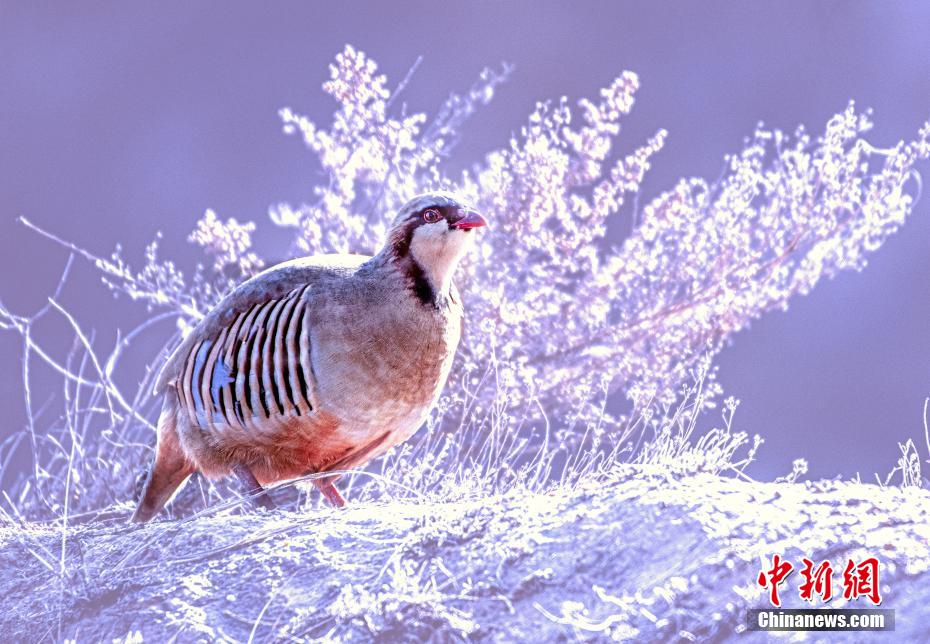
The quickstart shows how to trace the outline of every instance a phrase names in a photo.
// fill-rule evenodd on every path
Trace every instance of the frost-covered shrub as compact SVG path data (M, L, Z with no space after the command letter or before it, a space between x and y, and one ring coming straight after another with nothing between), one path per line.
M916 162L930 155L930 123L924 124L914 140L880 151L863 140L871 119L852 104L829 120L822 135L814 137L800 127L792 136L760 126L714 181L686 178L652 199L640 196L642 180L667 136L663 130L622 155L612 149L640 85L636 75L625 71L593 100L583 99L573 108L566 99L538 104L519 133L467 172L452 177L443 170L463 122L489 101L511 70L487 70L463 96L453 95L433 118L399 109L395 100L408 79L392 94L372 59L348 46L337 58L322 89L337 102L332 124L322 127L289 107L281 110L284 132L301 138L326 174L311 203L272 205L270 221L293 231L294 253L375 252L397 207L415 193L434 188L454 189L476 205L493 224L457 278L467 307L467 332L444 398L420 438L377 465L397 483L420 489L471 483L483 490L518 483L535 486L554 480L572 480L618 458L667 463L673 460L716 471L737 462L734 452L747 438L730 432L732 405L725 405L725 426L693 445L694 418L717 394L709 362L727 339L766 311L785 308L793 295L806 294L821 279L844 269L862 269L869 254L903 223L914 204L910 181ZM64 472L101 485L98 501L126 500L129 475L146 456L140 446L151 443L149 379L132 398L121 393L112 370L128 344L121 340L108 358L97 358L84 340L67 362L51 356L30 334L33 320L1 309L0 324L23 335L28 355L48 362L64 376L69 408L51 433L54 463L37 457L32 487L74 485ZM109 288L148 305L153 317L174 316L182 335L233 285L264 265L250 244L256 223L222 219L208 209L189 238L204 249L209 264L188 277L150 245L142 270L131 269L118 250L108 260L61 242L95 263ZM632 221L632 232L619 244L607 239L608 225L619 217ZM606 413L608 395L621 390L633 405L628 415ZM57 304L50 312L66 315L80 341L87 334ZM73 466L96 469L90 477ZM39 444L30 420L33 449Z
M786 307L788 300L842 269L864 267L866 256L903 223L913 203L906 188L915 162L930 155L930 122L913 141L879 153L860 137L871 127L868 113L858 113L853 105L830 119L822 136L813 138L802 127L792 136L759 128L738 153L727 159L725 173L713 183L698 179L683 180L638 210L630 204L667 134L662 130L631 152L612 160L612 146L639 87L637 75L625 71L594 100L581 100L575 114L566 100L539 104L518 136L464 176L451 178L441 173L445 138L442 126L427 128L425 114L391 118L386 80L364 54L348 47L338 58L324 89L339 102L332 126L325 130L290 109L281 110L286 132L299 133L330 177L314 204L272 208L272 221L295 228L298 247L309 252L369 252L376 248L395 208L413 193L438 185L451 186L476 204L494 225L460 279L472 323L482 331L468 335L466 367L479 367L492 356L508 365L519 390L537 392L562 414L590 397L591 386L621 387L636 404L673 400L701 357L716 352L728 337L767 310ZM624 215L636 218L636 229L622 244L611 246L605 238L609 218ZM488 99L500 77L488 74L460 105Z

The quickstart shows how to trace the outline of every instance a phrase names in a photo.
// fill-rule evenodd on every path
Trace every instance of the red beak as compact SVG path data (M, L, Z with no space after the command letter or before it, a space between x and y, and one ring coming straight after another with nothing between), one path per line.
M452 224L453 228L461 230L468 230L474 228L483 227L487 225L487 221L477 212L467 211L463 217Z

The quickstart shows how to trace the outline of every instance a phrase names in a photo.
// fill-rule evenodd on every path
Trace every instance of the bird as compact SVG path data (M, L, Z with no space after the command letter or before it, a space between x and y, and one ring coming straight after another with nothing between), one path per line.
M361 467L411 436L423 424L445 385L459 343L464 310L452 276L486 219L460 197L443 190L415 196L399 209L377 255L337 254L311 256L283 262L248 279L230 291L198 323L170 355L155 380L154 393L162 398L154 458L131 521L144 523L156 516L193 473L216 479L234 474L259 506L275 507L265 490L269 483ZM346 503L334 484L339 475L314 477L314 484L328 501L339 508Z

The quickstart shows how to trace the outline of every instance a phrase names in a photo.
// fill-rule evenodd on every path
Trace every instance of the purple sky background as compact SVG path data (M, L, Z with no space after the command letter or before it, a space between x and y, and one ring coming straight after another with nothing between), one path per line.
M288 105L325 124L334 104L319 90L333 56L348 42L373 56L394 85L421 54L424 59L403 97L411 109L433 113L449 92L467 89L484 66L514 63L514 77L467 127L450 171L468 167L519 129L537 99L592 97L624 68L639 73L643 89L620 137L619 150L630 150L662 126L671 134L644 186L648 198L683 176L716 177L725 153L736 151L758 121L790 131L801 122L815 133L851 99L875 109L874 145L887 146L912 135L930 114L930 2L701 2L272 3L265 10L237 3L18 3L0 2L0 299L19 312L38 308L52 291L67 254L14 222L20 214L99 254L108 254L119 241L132 261L160 229L165 253L189 269L198 254L185 239L204 210L259 223L258 248L267 259L286 259L288 235L266 221L269 204L309 200L318 175L313 158L296 139L282 135L276 110ZM735 426L767 440L751 473L764 478L786 473L793 457L808 457L813 477L890 471L898 452L896 443L912 436L923 447L922 405L930 384L930 198L926 194L909 223L876 254L864 272L844 274L741 333L718 360L725 390L743 401ZM106 347L115 331L145 312L112 299L90 268L78 263L63 301ZM8 333L0 335L2 438L23 424L19 339ZM149 335L153 351L172 329L170 322Z

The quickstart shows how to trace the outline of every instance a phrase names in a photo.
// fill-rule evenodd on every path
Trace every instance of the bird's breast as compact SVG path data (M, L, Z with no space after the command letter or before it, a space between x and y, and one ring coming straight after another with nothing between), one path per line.
M444 387L460 337L460 317L457 311L443 311L405 302L388 301L366 306L340 304L316 310L327 314L328 320L312 323L311 358L320 408L339 418L344 432L357 435L359 440L384 431L398 434L391 444L403 440L422 423Z

